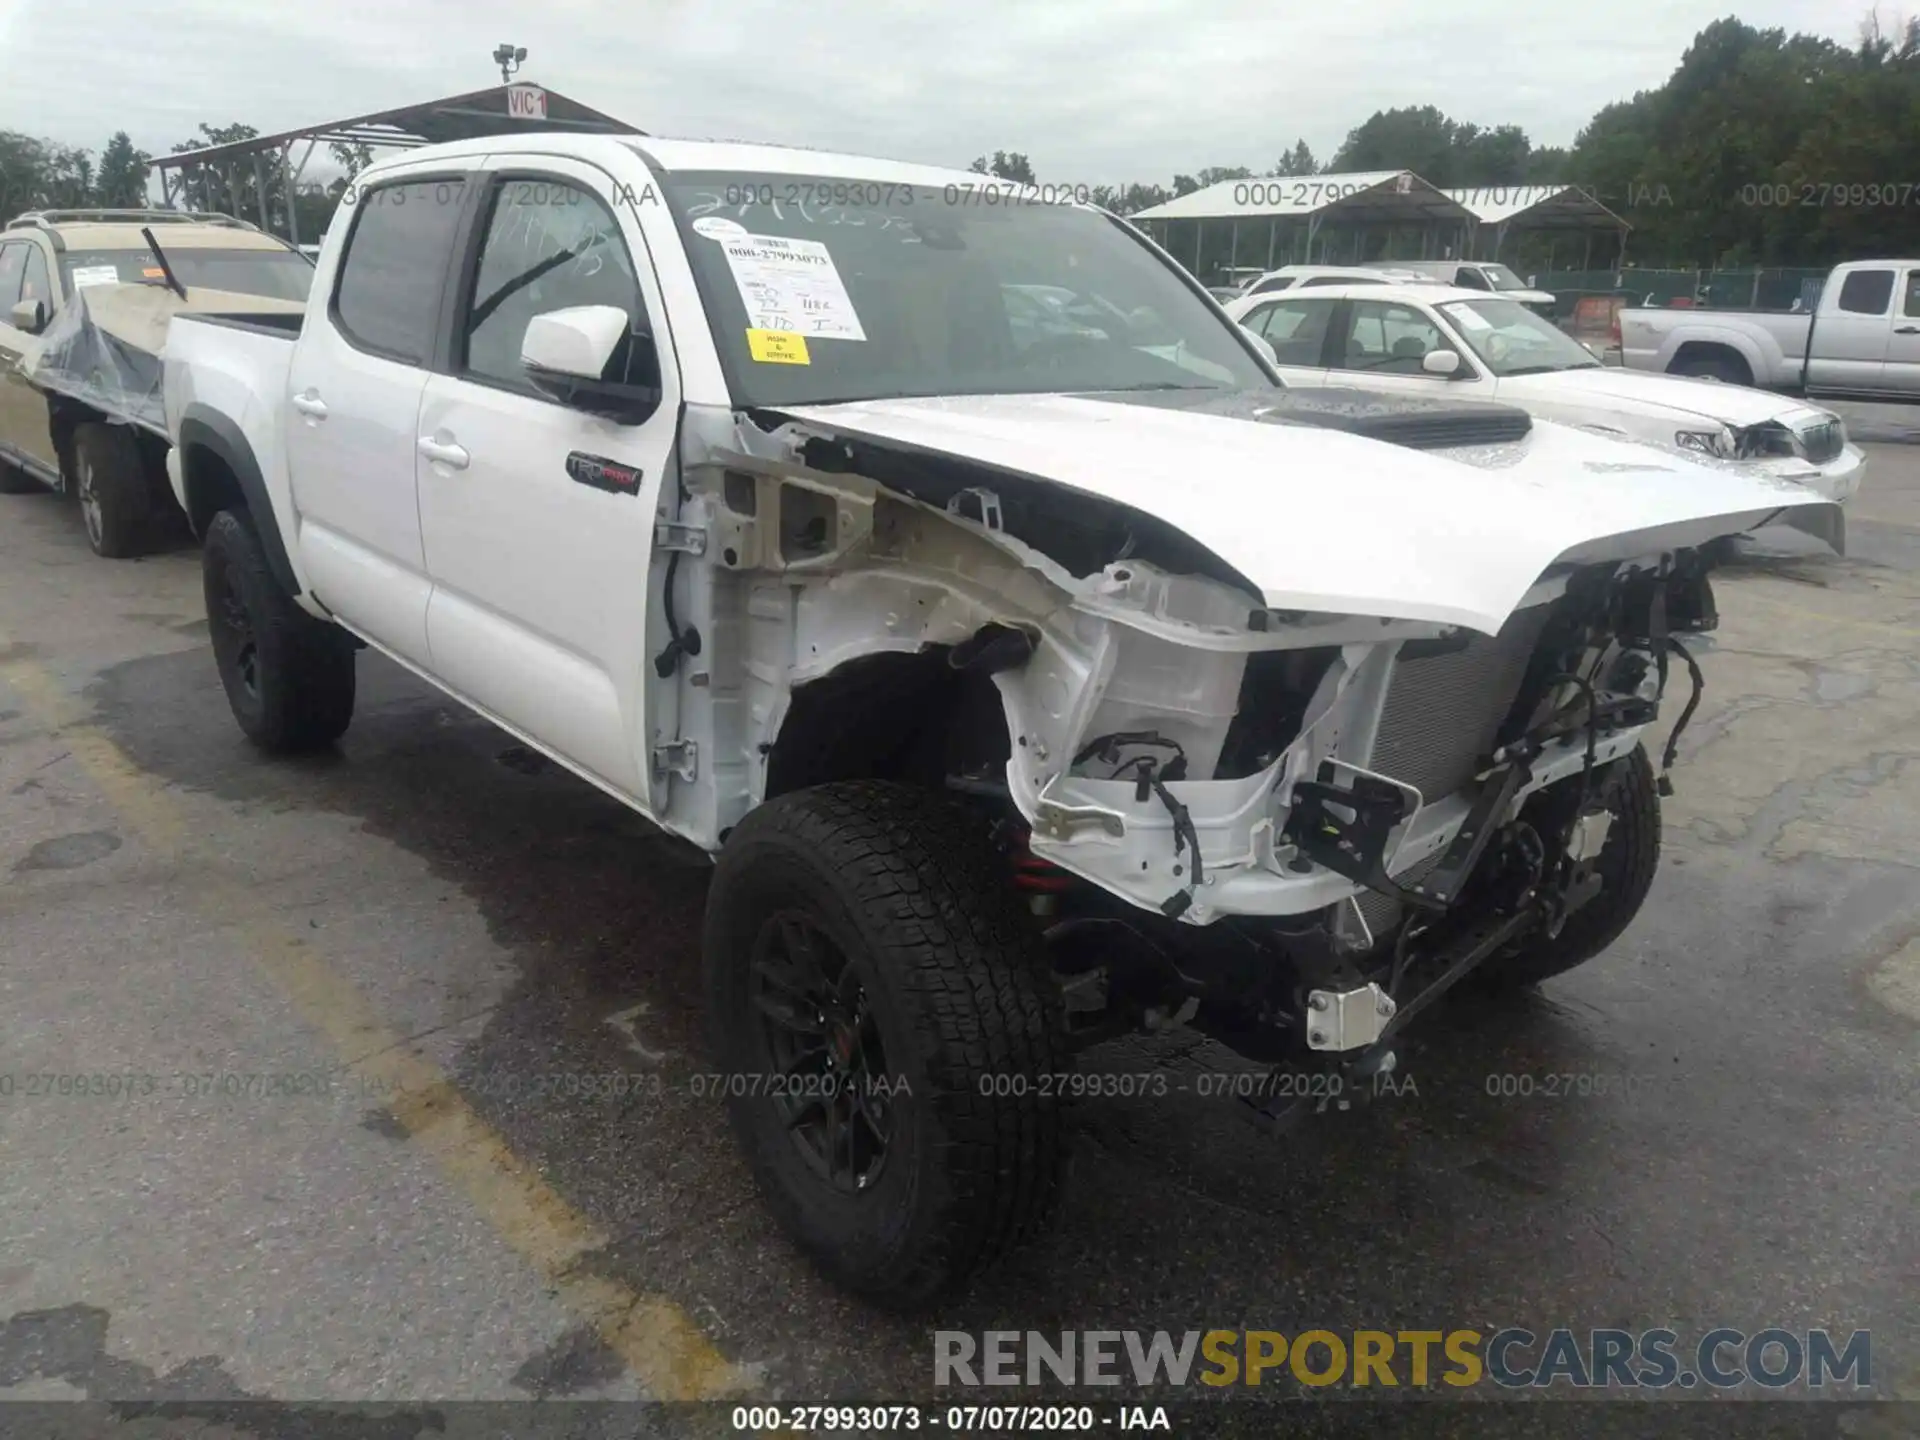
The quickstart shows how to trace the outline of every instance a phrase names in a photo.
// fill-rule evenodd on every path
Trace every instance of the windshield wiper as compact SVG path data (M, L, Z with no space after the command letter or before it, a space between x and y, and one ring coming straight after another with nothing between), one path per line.
M1155 381L1121 386L1101 387L1109 393L1156 391L1176 391L1215 390L1222 388L1216 385L1161 381Z
M1564 370L1587 368L1598 368L1593 364L1575 364L1562 366L1552 365L1538 365L1517 367L1503 372L1503 377L1511 377L1544 373L1554 373Z

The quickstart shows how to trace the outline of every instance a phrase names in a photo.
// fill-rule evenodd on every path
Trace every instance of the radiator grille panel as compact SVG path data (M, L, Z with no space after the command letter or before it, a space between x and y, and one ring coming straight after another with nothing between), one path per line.
M1453 794L1473 777L1477 760L1492 750L1499 727L1511 708L1549 609L1543 605L1511 617L1496 638L1475 634L1463 650L1399 661L1394 668L1368 769L1416 786L1429 804Z
M1415 786L1427 805L1448 797L1472 781L1479 760L1493 750L1499 729L1512 707L1551 607L1539 606L1512 616L1496 638L1475 634L1464 650L1404 660L1395 664L1368 769ZM1354 901L1376 939L1391 930L1399 921L1400 907L1393 899L1365 890ZM1415 881L1439 864L1434 854L1397 875L1403 882ZM1343 907L1340 922L1359 940L1350 907Z

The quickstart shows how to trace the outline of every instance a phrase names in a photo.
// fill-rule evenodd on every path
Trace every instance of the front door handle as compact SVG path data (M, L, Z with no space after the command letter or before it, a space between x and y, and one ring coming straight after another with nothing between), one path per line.
M1894 333L1901 335L1915 335L1920 334L1920 326L1902 326L1896 328Z
M314 420L324 420L328 414L328 407L315 391L310 390L293 396L291 403L296 411Z
M470 454L465 448L450 440L441 438L444 432L431 436L421 436L418 442L419 453L430 460L447 466L453 469L466 469L470 462Z

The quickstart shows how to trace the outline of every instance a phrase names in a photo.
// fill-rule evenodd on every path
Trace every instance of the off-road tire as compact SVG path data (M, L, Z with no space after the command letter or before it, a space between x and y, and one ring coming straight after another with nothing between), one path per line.
M1056 1198L1064 1149L1057 1088L1047 1078L1066 1068L1063 1008L1038 934L976 818L943 797L897 784L856 780L795 791L757 807L733 832L719 858L705 910L704 970L712 1043L734 1129L776 1219L831 1280L885 1307L910 1311L953 1292L983 1266L1044 1227ZM887 1072L904 1080L884 1164L868 1190L837 1192L801 1158L801 1146L765 1090L768 1054L749 989L755 942L772 915L798 911L822 929L856 973L877 1024Z
M152 490L134 431L123 425L89 423L76 426L73 437L73 468L75 499L79 505L90 548L103 558L129 558L145 553L150 546Z
M1660 804L1651 762L1643 746L1619 760L1614 820L1596 866L1602 882L1599 894L1569 915L1558 936L1527 942L1518 951L1488 960L1472 974L1480 987L1507 991L1536 984L1595 958L1609 947L1635 918L1646 898L1658 866L1661 836Z
M243 511L225 510L216 515L206 532L203 554L203 585L216 664L235 719L250 740L268 754L291 754L323 748L335 741L350 724L355 700L354 644L347 631L304 612L274 577L251 519Z

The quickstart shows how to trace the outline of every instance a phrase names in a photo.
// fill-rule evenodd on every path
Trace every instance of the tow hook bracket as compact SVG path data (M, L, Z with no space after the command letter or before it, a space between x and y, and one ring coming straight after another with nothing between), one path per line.
M1332 762L1323 761L1314 781L1300 781L1294 787L1291 810L1282 834L1305 858L1413 908L1434 911L1446 910L1446 903L1403 887L1388 875L1384 864L1396 827L1420 807L1419 792L1385 778L1344 766L1352 775L1350 787L1335 783L1337 772Z
M1308 1047L1313 1050L1338 1052L1364 1049L1376 1043L1383 1035L1396 1012L1395 1003L1376 982L1346 991L1314 990L1308 993L1306 1023Z

